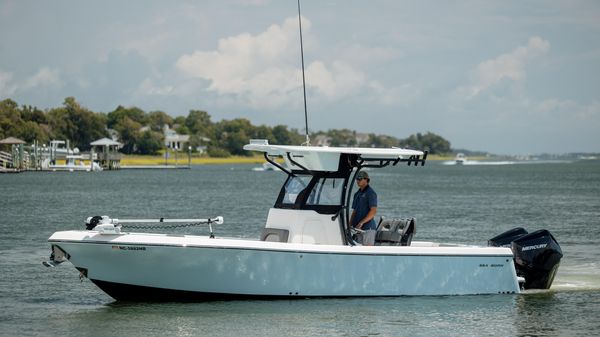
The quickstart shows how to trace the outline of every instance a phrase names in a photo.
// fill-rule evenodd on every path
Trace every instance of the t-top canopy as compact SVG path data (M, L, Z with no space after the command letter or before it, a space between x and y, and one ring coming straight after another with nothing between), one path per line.
M95 146L119 146L122 144L111 139L109 139L105 137L90 143L90 145Z
M329 147L307 146L273 145L269 145L268 140L250 140L250 143L244 146L244 150L264 152L267 156L282 156L286 162L287 166L291 168L308 169L314 171L338 171L339 158L341 154L354 154L365 160L392 160L401 159L405 156L421 156L425 154L422 151L398 148L371 148L349 147Z
M20 139L13 137L9 137L2 140L0 140L0 144L17 145L22 144L26 144L26 142Z

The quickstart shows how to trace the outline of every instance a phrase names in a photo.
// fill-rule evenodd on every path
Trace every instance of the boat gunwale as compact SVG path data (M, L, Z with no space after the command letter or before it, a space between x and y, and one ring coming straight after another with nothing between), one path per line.
M141 242L131 241L115 241L115 236L133 235L126 233L120 234L101 234L110 237L105 240L79 239L71 239L67 238L57 239L49 238L48 242L55 244L61 243L109 245L114 246L124 245L133 246L164 247L183 248L200 248L244 250L308 254L353 255L376 256L428 256L451 257L504 257L512 259L513 255L511 248L501 247L467 246L433 246L429 247L419 246L360 246L338 245L325 245L298 243L275 242L233 238L211 238L203 236L192 236L204 240L218 240L220 244L206 242L178 243ZM71 233L84 231L66 231L54 233ZM239 245L241 241L251 243L251 245ZM185 235L180 238L190 238Z

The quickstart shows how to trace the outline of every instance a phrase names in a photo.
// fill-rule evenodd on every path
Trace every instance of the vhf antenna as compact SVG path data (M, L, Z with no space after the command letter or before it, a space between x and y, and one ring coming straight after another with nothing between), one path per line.
M304 60L303 53L303 43L302 34L301 17L300 4L300 0L297 1L298 5L299 24L300 40L301 51L302 71L303 88L304 100L305 124L306 136L306 141L303 145L309 146L310 144L308 124L307 113L306 91L305 78Z

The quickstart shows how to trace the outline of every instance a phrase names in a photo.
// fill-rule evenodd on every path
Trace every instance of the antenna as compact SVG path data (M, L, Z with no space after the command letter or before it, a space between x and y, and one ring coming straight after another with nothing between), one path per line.
M304 100L305 124L306 137L306 141L303 145L309 146L310 144L308 124L307 113L306 91L305 78L304 60L303 53L303 43L302 34L301 17L300 4L300 0L297 1L298 5L299 24L300 40L301 51L302 71L303 88Z

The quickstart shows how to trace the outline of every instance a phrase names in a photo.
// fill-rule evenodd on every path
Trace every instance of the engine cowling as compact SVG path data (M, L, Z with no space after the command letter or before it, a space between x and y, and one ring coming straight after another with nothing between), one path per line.
M523 285L523 289L549 289L553 281L563 255L559 244L550 232L544 229L529 233L522 228L515 228L499 235L488 241L488 245L493 246L510 246L513 252L516 271L518 276L524 277L525 281Z

